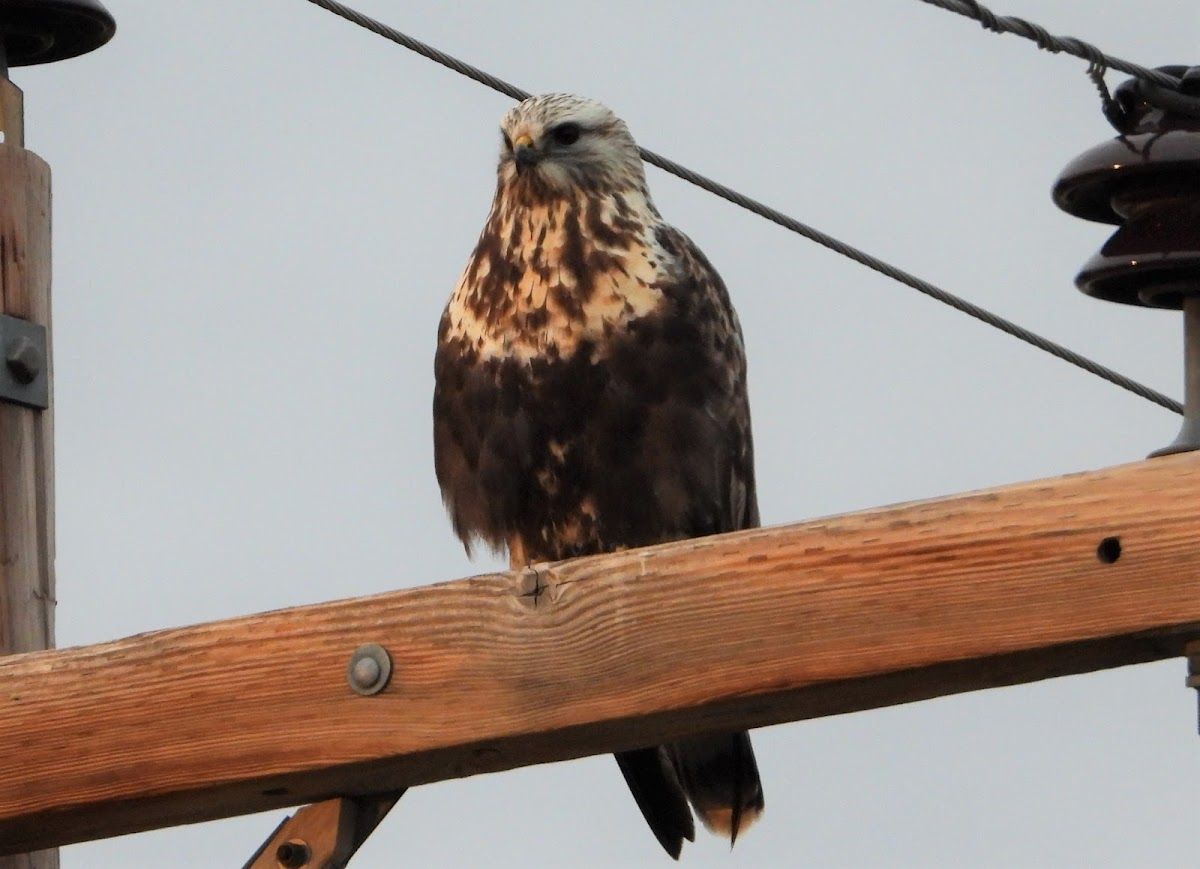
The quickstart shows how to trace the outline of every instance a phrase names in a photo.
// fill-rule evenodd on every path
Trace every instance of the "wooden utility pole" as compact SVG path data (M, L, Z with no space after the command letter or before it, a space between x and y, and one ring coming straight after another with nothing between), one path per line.
M110 15L94 0L58 0L54 3L31 2L0 6L0 219L0 411L0 655L48 649L54 646L55 583L54 579L53 424L50 396L51 183L49 165L24 147L23 92L8 79L8 67L50 62L80 55L107 42L115 29ZM58 869L59 860L57 848L0 857L0 869Z
M9 653L46 649L54 646L53 419L51 410L25 406L0 401L0 652ZM0 82L0 107L3 117L4 142L0 146L0 313L45 326L50 326L50 174L48 164L23 147L23 98L21 90L5 77ZM25 339L5 337L5 375L12 378L20 368L20 379L37 377L49 382L49 354ZM56 869L59 865L57 849L0 858L0 869Z

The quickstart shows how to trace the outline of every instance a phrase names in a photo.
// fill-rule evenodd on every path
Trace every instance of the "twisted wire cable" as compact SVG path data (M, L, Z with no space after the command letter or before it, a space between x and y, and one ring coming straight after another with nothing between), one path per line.
M998 34L1010 33L1033 41L1039 48L1054 53L1066 53L1087 61L1094 66L1120 70L1138 79L1173 90L1178 90L1179 79L1157 70L1147 68L1105 53L1095 45L1071 36L1055 36L1040 25L1015 16L999 16L976 0L920 0L927 4L971 18L979 22L983 28Z

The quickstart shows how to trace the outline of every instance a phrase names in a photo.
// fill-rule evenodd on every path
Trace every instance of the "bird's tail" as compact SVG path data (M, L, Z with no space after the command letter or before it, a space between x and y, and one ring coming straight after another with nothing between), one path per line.
M763 791L748 733L741 732L688 739L666 746L619 753L616 758L628 785L649 826L667 853L678 860L684 839L694 840L694 826L688 801L710 832L729 837L731 843L758 818L764 807Z
M706 828L715 834L728 837L732 846L739 834L755 822L764 809L763 791L749 734L744 732L706 736L673 743L669 749L678 778L690 802Z
M694 841L694 824L684 791L675 770L671 756L663 746L618 753L615 757L630 790L650 828L666 852L674 859L679 859L683 840Z

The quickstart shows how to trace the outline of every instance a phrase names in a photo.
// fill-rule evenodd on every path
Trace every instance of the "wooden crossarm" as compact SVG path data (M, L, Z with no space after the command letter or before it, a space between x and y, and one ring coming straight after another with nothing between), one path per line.
M626 748L711 729L766 725L1182 655L1185 642L1200 637L1200 455L1192 454L861 513L686 542L153 633L93 646L24 654L0 660L0 852L14 852L346 796L397 791L406 786ZM346 683L347 660L363 642L385 646L395 666L389 684L375 696L359 696Z

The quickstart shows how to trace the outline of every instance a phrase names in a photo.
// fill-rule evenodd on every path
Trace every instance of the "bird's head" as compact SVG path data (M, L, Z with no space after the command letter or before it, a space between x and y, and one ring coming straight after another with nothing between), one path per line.
M508 111L501 122L502 142L498 173L501 184L525 188L538 196L568 196L577 191L606 193L645 187L644 171L637 146L626 125L606 107L595 101L567 94L547 94L527 99Z

